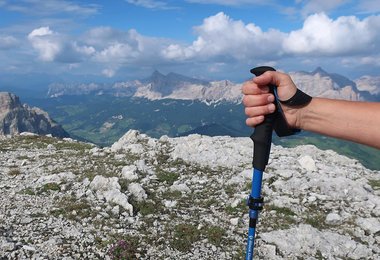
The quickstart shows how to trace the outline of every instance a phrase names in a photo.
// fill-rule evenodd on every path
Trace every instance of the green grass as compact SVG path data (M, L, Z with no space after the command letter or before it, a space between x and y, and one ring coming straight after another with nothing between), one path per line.
M173 236L172 240L171 241L171 246L176 249L183 252L190 251L191 248L193 243L200 240L201 236L200 232L195 225L186 223L182 223L184 224L179 224L174 227Z
M380 180L369 180L368 183L374 190L380 190Z
M170 172L162 170L158 170L156 174L159 182L165 182L169 185L171 186L175 181L179 179L179 174L174 172Z

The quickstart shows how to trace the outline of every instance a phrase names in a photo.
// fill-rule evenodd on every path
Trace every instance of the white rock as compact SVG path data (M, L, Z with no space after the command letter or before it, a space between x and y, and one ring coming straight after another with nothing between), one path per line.
M36 251L36 248L31 246L25 245L24 244L22 248L27 251Z
M113 189L120 190L121 188L120 184L118 182L118 178L116 177L107 178L100 175L97 175L90 184L89 186L92 190L96 191L101 190L99 191L104 191Z
M131 217L133 214L133 207L128 201L128 197L124 194L119 191L121 190L112 189L114 190L109 190L102 193L103 197L105 198L108 203L114 203L123 207L129 214Z
M34 133L28 132L22 132L18 135L23 136L37 136L39 135Z
M374 234L380 231L380 222L378 218L358 218L356 221L357 224L363 229L370 234Z
M191 191L189 187L185 184L172 184L174 185L170 186L170 191L179 191L185 193L190 193Z
M47 150L56 150L56 147L54 145L50 144L47 145Z
M164 200L164 206L167 208L172 208L176 206L177 205L177 201L168 200Z
M237 226L239 222L239 218L231 218L230 220L230 224L234 226Z
M55 182L56 183L60 183L64 181L72 181L76 179L77 177L76 175L71 172L61 172L61 173L44 176L40 177L36 182L38 184L43 184Z
M340 225L342 223L342 219L340 215L336 213L329 213L326 217L325 222L326 224L333 225Z
M139 183L132 183L128 185L128 191L134 196L137 201L142 201L146 199L147 197L147 195L145 191Z
M131 181L133 181L138 179L137 171L137 167L134 165L127 165L129 166L125 166L122 168L121 175L122 178Z
M308 155L304 155L298 159L299 164L300 162L301 167L308 171L316 171L317 169L314 159L310 156Z
M326 259L346 258L359 259L369 259L373 254L372 250L360 243L355 242L351 237L342 235L328 231L320 231L308 225L304 225L302 224L295 228L291 228L286 230L279 230L261 234L261 239L267 243L275 245L282 253L286 259L292 258L290 257L295 251L298 255L303 254L312 255L316 255L318 250Z

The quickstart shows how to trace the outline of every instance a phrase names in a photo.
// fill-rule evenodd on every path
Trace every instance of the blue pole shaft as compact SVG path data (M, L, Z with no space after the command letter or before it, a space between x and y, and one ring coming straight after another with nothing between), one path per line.
M253 258L253 252L254 248L255 236L256 225L258 218L259 210L255 210L251 209L249 211L250 223L248 233L248 238L246 252L246 260L252 260ZM253 169L253 174L251 192L250 196L254 199L258 199L261 197L262 179L263 173L261 170Z

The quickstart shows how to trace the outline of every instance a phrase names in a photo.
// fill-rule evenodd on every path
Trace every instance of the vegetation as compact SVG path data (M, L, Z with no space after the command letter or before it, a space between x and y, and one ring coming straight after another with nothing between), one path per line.
M175 226L173 233L173 239L171 242L172 247L180 251L189 251L193 243L199 240L201 234L197 227L191 224L183 223L185 224L179 224Z

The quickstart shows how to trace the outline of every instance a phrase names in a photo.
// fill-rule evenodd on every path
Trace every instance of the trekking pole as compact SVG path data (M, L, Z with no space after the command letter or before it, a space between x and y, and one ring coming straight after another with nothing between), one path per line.
M248 238L246 252L246 260L250 260L253 258L253 254L256 225L258 220L259 211L263 209L264 202L261 196L262 179L263 173L268 162L271 147L273 127L274 127L275 116L274 112L270 115L266 115L264 121L260 124L256 126L254 132L251 137L254 143L253 156L253 172L251 192L247 202L250 209L249 212L249 225ZM269 70L275 71L273 68L264 66L262 67L256 67L250 71L257 76L258 76ZM274 94L274 86L270 84L270 92Z
M249 212L249 225L248 238L246 252L246 260L251 260L253 257L253 253L255 238L256 224L257 226L259 211L263 210L264 202L263 198L261 195L262 181L262 177L269 159L272 139L272 133L274 129L278 137L289 136L295 134L301 130L290 128L286 120L280 105L280 103L290 107L301 107L306 105L311 102L312 97L297 89L296 93L289 99L285 101L280 101L277 96L276 86L272 85L268 85L270 93L274 94L276 109L272 114L266 115L264 121L260 124L256 126L251 138L254 143L253 156L253 172L251 192L247 202L250 209ZM251 69L251 73L257 76L259 76L267 71L275 71L274 67L262 66Z

